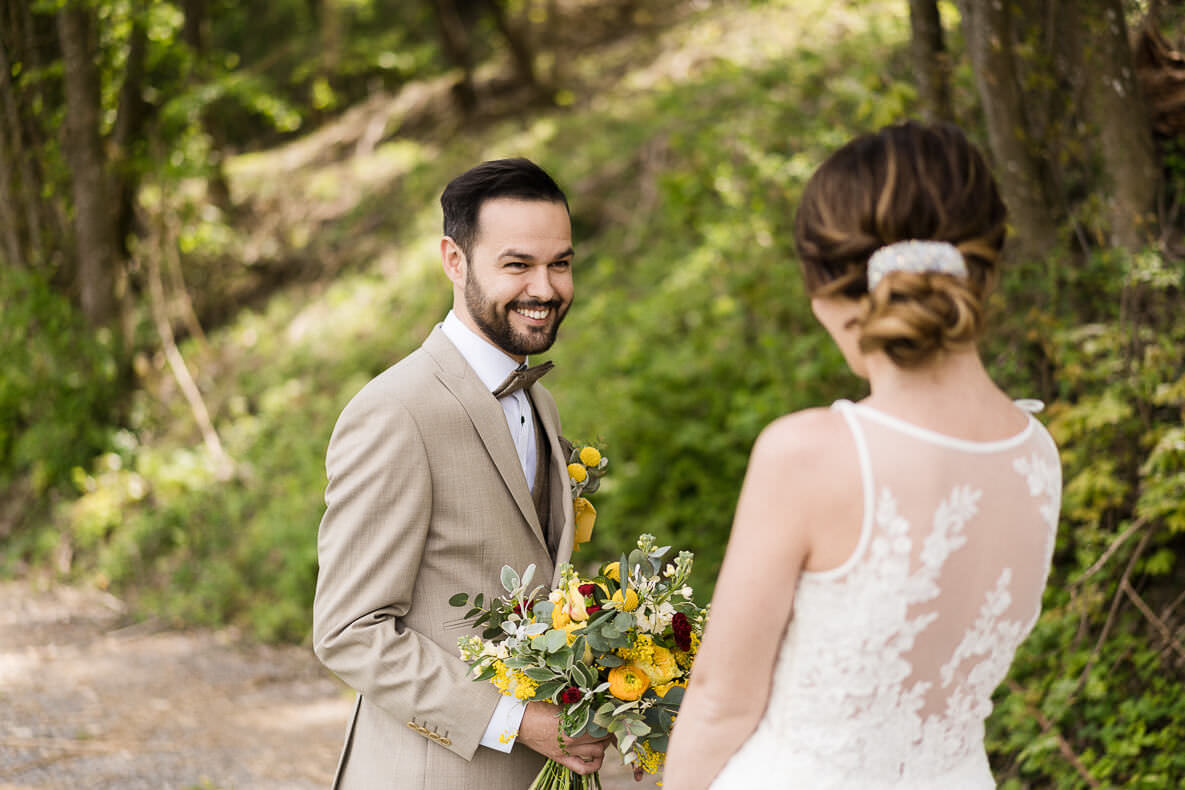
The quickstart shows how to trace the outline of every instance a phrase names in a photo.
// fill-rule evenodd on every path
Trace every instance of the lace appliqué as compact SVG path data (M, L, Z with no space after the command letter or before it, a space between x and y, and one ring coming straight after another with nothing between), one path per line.
M1031 495L1035 497L1046 496L1046 502L1039 507L1040 514L1051 531L1056 529L1060 506L1061 478L1060 468L1056 463L1042 459L1035 451L1029 458L1018 458L1013 461L1013 469L1025 478Z
M893 492L883 488L877 500L875 516L876 530L868 547L868 563L845 579L803 586L799 609L810 621L797 624L808 633L829 632L827 638L811 638L810 647L798 654L799 667L791 696L809 708L822 726L817 730L792 727L781 735L801 741L813 751L833 754L836 769L846 765L852 775L908 776L909 766L902 757L921 749L937 758L922 762L930 769L941 769L964 755L963 747L978 733L959 733L952 744L952 727L930 717L924 721L921 714L931 682L909 680L914 670L907 656L919 636L939 615L933 611L910 615L909 607L934 600L939 594L938 578L948 557L966 543L965 526L977 514L981 491L958 485L937 508L920 553L921 562L911 569L913 549L909 522L900 514ZM817 594L828 598L840 589L844 591L835 601L843 611L807 603Z

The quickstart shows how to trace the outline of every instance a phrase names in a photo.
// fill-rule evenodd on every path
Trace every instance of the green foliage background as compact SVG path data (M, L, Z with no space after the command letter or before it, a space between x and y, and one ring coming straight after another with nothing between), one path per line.
M294 260L320 260L337 276L299 282L230 314L204 345L192 339L183 345L237 474L221 480L160 355L141 353L138 383L117 429L89 417L115 390L102 338L88 338L43 282L5 275L0 337L6 373L0 383L0 449L4 480L40 480L42 506L3 545L9 572L49 568L67 553L72 577L127 595L140 611L183 624L236 625L265 640L308 639L326 446L337 413L365 381L418 345L449 306L449 289L436 260L439 190L452 176L484 158L524 154L543 164L570 193L575 223L577 299L551 356L559 366L546 382L560 401L566 435L602 445L612 464L595 502L601 514L588 558L614 556L643 530L697 554L696 590L710 595L750 446L762 427L780 414L866 393L809 313L791 246L791 225L798 192L816 164L851 136L915 114L916 97L907 66L907 3L768 0L718 3L678 14L571 57L566 108L505 114L478 127L396 134L349 162L331 147L296 157L317 135L229 159L226 172L236 201L279 216L266 241ZM1046 421L1063 450L1066 485L1062 524L1044 614L999 694L988 737L994 767L1004 788L1171 787L1185 774L1181 548L1185 521L1185 328L1176 316L1182 292L1182 263L1152 252L1130 257L1099 244L1005 272L984 354L993 373L1013 395L1047 400ZM187 279L214 300L229 278L246 277L262 238L257 223L213 211L185 168L154 185L147 202L180 218ZM955 71L955 103L970 133L982 140L971 73ZM254 82L249 94L274 93L272 128L299 91ZM440 70L428 52L414 48L399 81ZM394 45L360 35L349 51L372 61ZM228 129L250 120L227 110ZM1104 233L1083 216L1090 239Z

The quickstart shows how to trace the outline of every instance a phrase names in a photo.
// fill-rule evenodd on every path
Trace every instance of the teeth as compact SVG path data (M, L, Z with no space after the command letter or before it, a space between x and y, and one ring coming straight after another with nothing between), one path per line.
M521 309L516 309L517 312L529 318L540 320L545 319L549 313L549 309Z

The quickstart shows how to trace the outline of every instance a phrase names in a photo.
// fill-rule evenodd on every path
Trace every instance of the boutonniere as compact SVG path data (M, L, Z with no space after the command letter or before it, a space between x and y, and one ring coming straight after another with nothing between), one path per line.
M598 489L609 460L595 446L587 445L581 447L574 446L569 453L567 468L575 520L575 549L579 550L579 544L587 542L591 539L597 512L591 503L584 495L593 493Z

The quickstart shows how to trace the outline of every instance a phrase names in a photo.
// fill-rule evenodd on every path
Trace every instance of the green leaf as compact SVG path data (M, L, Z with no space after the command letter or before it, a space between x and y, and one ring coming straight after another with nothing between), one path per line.
M560 650L567 645L567 636L564 631L554 629L549 631L543 636L539 638L544 640L544 646L547 652L553 654Z
M553 670L542 667L533 666L524 670L525 675L535 681L541 683L555 679L556 674Z
M561 689L566 688L568 684L566 679L560 679L540 684L536 691L535 699L540 700L554 699Z
M501 583L505 590L512 593L519 587L520 583L519 575L510 565L504 565L501 571Z
M454 607L464 607L468 602L468 594L463 592L452 595L449 599L449 604Z

